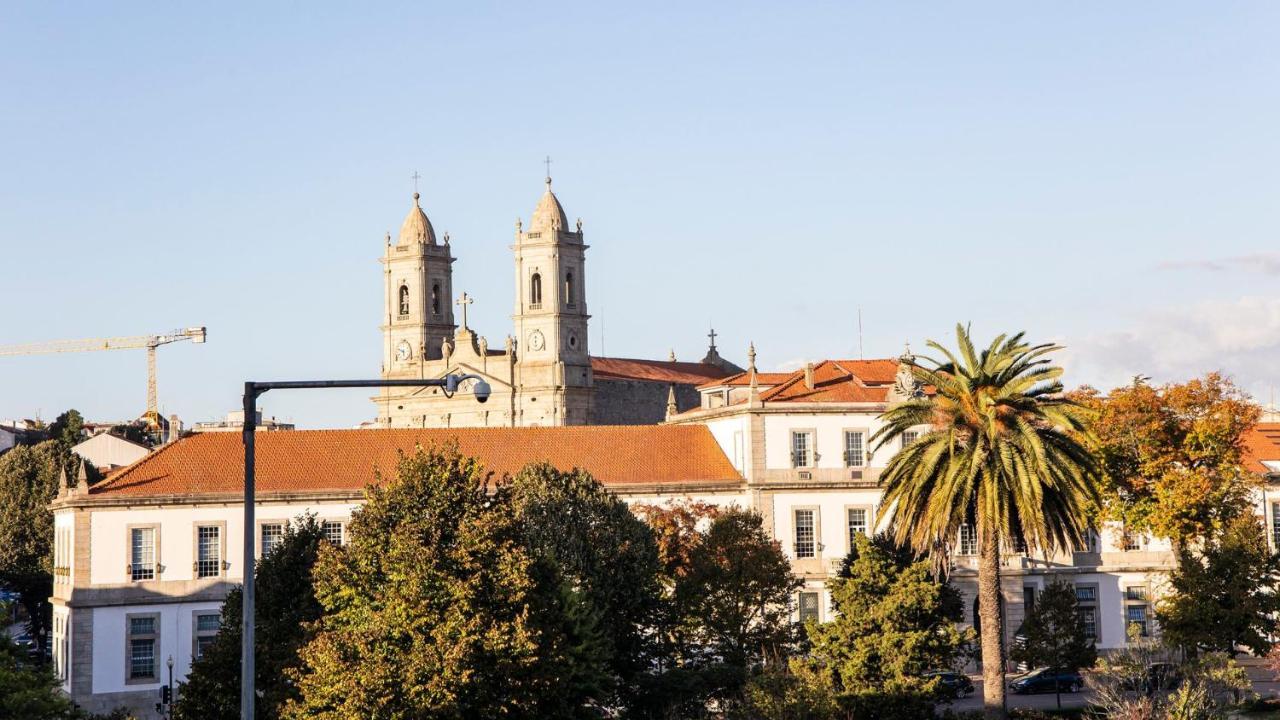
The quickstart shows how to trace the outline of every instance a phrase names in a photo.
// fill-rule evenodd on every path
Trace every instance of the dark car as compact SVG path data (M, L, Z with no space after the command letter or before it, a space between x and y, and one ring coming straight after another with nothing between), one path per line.
M1080 691L1084 685L1083 678L1078 672L1070 671L1055 671L1048 668L1039 668L1017 678L1009 686L1014 693L1019 694L1045 693L1058 691L1075 693Z
M1177 690L1183 679L1181 671L1175 663L1161 662L1148 665L1143 671L1141 676L1126 679L1120 684L1124 690L1139 691L1149 695L1159 692Z
M932 671L924 674L923 678L927 680L938 678L940 691L945 695L960 699L973 694L975 690L971 680L965 675L961 673L946 671Z

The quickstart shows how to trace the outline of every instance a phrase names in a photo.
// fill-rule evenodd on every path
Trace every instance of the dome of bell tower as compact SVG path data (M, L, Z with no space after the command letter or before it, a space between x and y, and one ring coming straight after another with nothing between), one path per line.
M420 194L416 191L413 195L413 205L401 226L397 244L402 246L418 242L423 242L433 245L437 244L433 228L428 218L419 205Z
M546 189L539 201L530 219L530 230L536 231L561 230L567 230L568 226L567 218L562 206L551 189L551 177L546 177Z

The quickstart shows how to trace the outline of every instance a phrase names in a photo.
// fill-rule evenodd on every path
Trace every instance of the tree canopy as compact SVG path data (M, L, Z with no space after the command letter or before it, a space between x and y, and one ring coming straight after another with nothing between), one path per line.
M27 610L32 637L43 643L51 619L48 598L52 593L53 517L49 505L58 493L60 458L58 445L53 441L46 441L34 446L16 446L0 457L0 583L18 592L23 606Z

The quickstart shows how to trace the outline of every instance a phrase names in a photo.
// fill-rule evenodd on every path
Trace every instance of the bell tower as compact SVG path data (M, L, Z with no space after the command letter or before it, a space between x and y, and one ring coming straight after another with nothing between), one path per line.
M413 193L413 206L402 224L398 239L393 243L388 233L383 259L385 304L382 328L384 344L383 377L414 377L422 374L422 362L441 359L443 338L453 336L455 327L452 301L452 257L446 232L443 244L438 243L431 223L419 204L419 192Z
M518 345L516 376L518 390L517 411L520 425L580 425L589 423L593 382L588 351L588 316L585 298L585 245L580 221L570 230L564 210L551 188L549 172L545 189L526 228L517 220L514 246L516 299L513 317Z

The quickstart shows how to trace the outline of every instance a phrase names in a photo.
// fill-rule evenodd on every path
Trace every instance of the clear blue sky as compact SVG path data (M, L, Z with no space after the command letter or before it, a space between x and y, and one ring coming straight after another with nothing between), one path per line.
M243 379L375 376L378 372L381 238L404 219L417 169L426 212L456 250L455 287L476 297L471 324L497 344L510 327L513 224L530 213L541 190L542 156L552 155L555 187L570 217L585 220L593 351L599 353L602 323L609 356L700 358L713 322L725 354L741 362L753 338L764 369L857 352L856 308L863 308L866 356L897 355L906 339L947 338L955 321L972 321L979 335L1018 329L1067 344L1068 382L1110 385L1140 371L1165 381L1220 367L1261 397L1280 379L1280 5L1273 3L844 3L789 5L774 3L452 3L269 4L7 3L0 10L0 343L144 333L207 324L209 344L160 350L161 408L191 421L215 418L236 406ZM45 416L74 405L95 420L134 417L143 410L145 366L141 351L0 360L0 417ZM265 397L266 412L308 426L349 426L374 415L365 393Z

